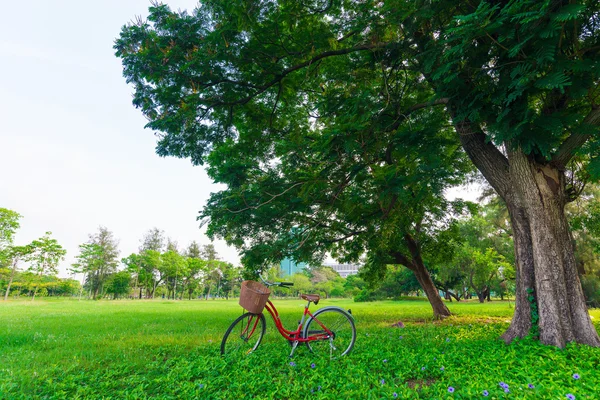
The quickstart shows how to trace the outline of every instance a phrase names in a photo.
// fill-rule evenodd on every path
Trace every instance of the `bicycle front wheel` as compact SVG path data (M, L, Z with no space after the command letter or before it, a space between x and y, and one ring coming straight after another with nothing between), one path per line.
M242 357L251 353L257 349L261 342L266 330L266 322L263 313L259 314L245 313L234 321L227 330L221 342L221 354L233 357Z
M327 357L334 359L341 357L349 353L352 349L355 343L356 337L356 330L352 316L342 309L334 308L325 308L316 312L313 317L308 322L304 330L304 337L318 337L317 340L308 341L307 344L311 352L320 357ZM329 335L328 331L332 332Z

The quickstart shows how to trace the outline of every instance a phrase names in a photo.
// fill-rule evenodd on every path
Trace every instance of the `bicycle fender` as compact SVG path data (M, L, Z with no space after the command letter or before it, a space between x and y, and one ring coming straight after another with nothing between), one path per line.
M353 315L347 310L337 306L328 306L321 308L314 313L315 315L318 313L323 311L324 310L338 310L343 312L344 313L349 315L353 321L355 320Z

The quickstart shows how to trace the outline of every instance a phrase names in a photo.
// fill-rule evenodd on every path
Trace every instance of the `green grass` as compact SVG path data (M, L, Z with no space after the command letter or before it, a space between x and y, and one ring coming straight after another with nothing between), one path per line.
M295 366L290 365L289 346L277 333L271 320L267 317L267 334L261 347L242 361L223 359L219 354L220 340L227 327L242 312L236 301L111 301L38 300L9 302L0 304L0 399L76 399L80 398L125 399L177 399L181 398L222 399L260 398L269 399L388 399L397 394L399 398L464 399L483 398L484 389L495 399L532 398L565 399L569 392L579 399L596 398L600 384L600 350L576 345L560 350L525 340L507 346L497 339L507 326L512 314L512 304L505 302L479 303L449 303L455 316L441 323L432 323L429 304L419 301L356 303L346 300L325 300L318 306L335 305L351 309L357 321L358 338L355 349L348 357L337 361L319 361L302 345L293 358ZM302 313L303 302L298 300L275 300L286 326L292 326ZM600 309L591 312L598 329ZM405 328L392 328L391 324L400 320L406 324ZM507 382L510 392L505 394L498 382ZM576 372L581 379L572 378Z

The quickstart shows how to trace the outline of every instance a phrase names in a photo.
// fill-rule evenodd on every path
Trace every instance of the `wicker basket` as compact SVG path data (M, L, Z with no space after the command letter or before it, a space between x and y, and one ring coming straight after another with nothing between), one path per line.
M270 294L269 289L261 283L254 281L242 281L239 303L241 307L254 314L258 314L262 313Z

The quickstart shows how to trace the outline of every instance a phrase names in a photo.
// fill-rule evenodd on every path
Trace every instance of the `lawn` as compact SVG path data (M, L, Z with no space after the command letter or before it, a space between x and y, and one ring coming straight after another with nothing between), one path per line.
M219 399L263 398L268 399L389 399L394 398L453 399L493 398L498 399L529 398L566 399L570 393L577 399L596 399L600 385L600 350L572 344L563 350L539 345L528 339L507 346L496 339L508 325L514 304L505 302L448 304L455 316L441 323L432 323L429 305L422 301L355 303L350 300L323 300L319 306L336 305L351 309L357 323L358 339L354 350L347 358L332 362L315 359L305 347L300 347L292 360L288 358L290 347L276 332L271 319L267 318L267 335L259 350L241 361L224 360L219 354L220 340L229 323L242 312L236 301L87 301L42 299L34 301L13 301L0 305L0 399L81 399L85 398L120 399L178 399L182 398ZM276 304L288 326L293 325L301 315L303 302L299 300L277 300ZM598 330L600 310L593 310L591 314ZM390 327L399 320L404 322L405 328Z

